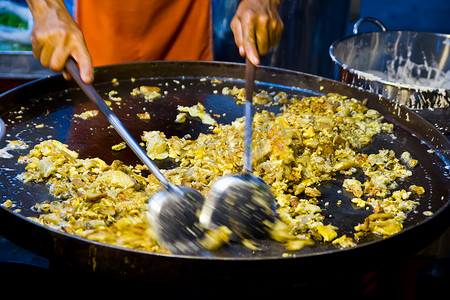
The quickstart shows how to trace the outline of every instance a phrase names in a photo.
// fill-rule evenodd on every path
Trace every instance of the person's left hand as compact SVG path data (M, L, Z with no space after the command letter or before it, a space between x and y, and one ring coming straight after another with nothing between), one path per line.
M261 62L259 56L267 54L273 47L277 45L283 32L284 26L278 11L279 5L281 0L242 0L231 22L230 26L232 30L241 56L246 56L253 64L257 65Z

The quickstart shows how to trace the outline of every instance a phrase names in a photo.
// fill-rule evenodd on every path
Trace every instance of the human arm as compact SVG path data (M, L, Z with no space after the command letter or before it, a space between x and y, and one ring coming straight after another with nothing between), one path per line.
M67 10L63 0L26 0L34 19L34 26L31 37L34 57L39 60L44 67L48 67L51 71L58 72L63 71L63 75L67 79L71 77L64 69L68 58L71 57L78 63L82 79L87 83L92 83L94 75L91 57L88 50L82 33L75 21Z
M239 49L240 56L247 56L252 63L256 65L260 64L260 55L266 55L273 47L277 45L283 32L284 26L278 11L281 0L242 0L239 5L233 18L230 25L234 35L236 44Z

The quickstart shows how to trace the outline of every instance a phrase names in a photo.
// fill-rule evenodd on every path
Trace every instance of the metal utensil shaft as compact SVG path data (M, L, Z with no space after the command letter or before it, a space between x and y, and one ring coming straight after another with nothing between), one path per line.
M4 121L0 118L0 140L2 139L6 131L6 129Z
M254 88L255 66L246 58L246 66L245 81L246 79L245 87L246 91L245 112L245 125L244 148L244 172L251 173L252 171L251 147L252 139L252 107L253 109L252 101Z
M78 85L91 101L93 101L96 105L107 118L109 122L130 147L138 157L150 170L153 174L160 182L163 185L168 189L172 189L172 187L164 176L139 145L123 125L122 123L112 111L100 96L92 85L85 83L81 78L79 70L74 60L70 58L66 65L67 70Z

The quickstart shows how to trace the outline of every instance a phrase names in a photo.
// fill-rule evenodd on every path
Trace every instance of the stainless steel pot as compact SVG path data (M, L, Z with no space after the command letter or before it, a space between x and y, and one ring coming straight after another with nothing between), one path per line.
M423 32L403 31L387 31L384 25L379 20L372 18L362 18L355 23L353 30L354 35L335 41L329 49L329 53L335 64L335 79L375 93L413 109L436 108L446 108L450 106L450 35ZM359 26L364 22L372 22L380 27L381 32L373 32L359 33Z

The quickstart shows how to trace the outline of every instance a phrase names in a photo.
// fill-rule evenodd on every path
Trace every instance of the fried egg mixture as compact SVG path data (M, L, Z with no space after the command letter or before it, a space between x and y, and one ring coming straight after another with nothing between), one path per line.
M339 247L353 247L370 232L384 237L402 231L402 222L418 203L418 195L426 192L421 186L412 186L407 190L398 188L397 179L411 176L413 168L417 163L408 152L397 154L393 150L383 149L374 154L365 154L357 151L371 142L373 137L379 133L392 131L394 125L383 122L383 118L378 111L366 107L363 102L337 94L330 94L320 97L306 97L302 99L282 97L284 105L282 111L278 114L263 111L254 115L254 134L252 148L254 174L271 186L278 205L277 212L281 221L275 224L271 232L273 239L285 244L287 250L299 250L306 245L321 243L331 243ZM46 140L35 146L26 156L20 157L19 162L26 164L25 172L19 175L24 182L48 184L49 193L57 198L36 204L35 209L40 213L39 217L31 219L43 225L89 239L129 248L160 252L167 252L154 237L146 217L148 199L162 187L153 175L143 176L144 165L128 166L117 160L110 165L99 158L79 158L78 154L56 140ZM206 196L213 182L223 176L241 172L243 160L243 137L244 117L229 124L212 123L212 133L199 135L197 139L176 136L166 137L164 133L156 131L143 132L142 136L148 155L153 159L173 158L179 165L172 169L161 170L169 181L194 188ZM342 189L352 194L351 201L356 209L369 209L371 213L362 224L354 224L354 236L338 235L338 229L322 211L331 199L321 199L320 182L334 180L337 174L343 174L346 178L342 183ZM361 182L353 176L358 169L365 173L365 181ZM235 101L239 101L242 89L233 88Z

